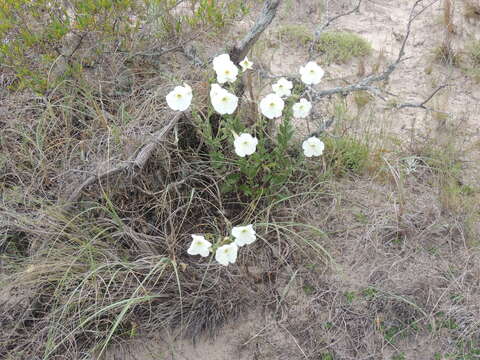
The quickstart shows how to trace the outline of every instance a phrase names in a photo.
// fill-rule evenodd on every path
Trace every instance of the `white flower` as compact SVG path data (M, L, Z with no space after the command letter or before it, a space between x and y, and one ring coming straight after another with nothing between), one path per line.
M242 72L253 68L253 62L249 61L247 57L245 57L245 59L238 64L242 67Z
M308 116L312 107L312 104L307 100L303 98L298 101L300 102L294 104L292 108L294 117L299 118L304 118Z
M258 143L258 139L254 137L247 133L243 133L238 136L235 136L234 145L236 154L241 157L245 157L246 155L250 155L254 153L256 151L256 147Z
M284 102L278 95L274 94L270 94L261 100L260 105L260 109L263 115L270 119L273 119L281 116L284 106Z
M249 224L251 225L233 227L232 231L232 235L235 239L234 243L239 247L253 243L256 239L256 234L254 228L253 230L253 225Z
M237 257L238 249L237 244L234 243L230 244L224 245L218 248L215 255L215 259L221 264L227 267L229 263L235 263Z
M184 83L184 86L177 86L166 96L166 100L169 107L173 110L179 111L183 111L187 109L190 105L193 97L191 87L187 84Z
M223 63L227 63L231 62L229 54L222 54L215 57L212 62L214 70L217 71L217 70Z
M272 87L275 94L281 97L286 96L290 96L291 94L291 90L293 87L293 83L290 81L284 78L280 78L277 83L273 84Z
M217 75L217 81L221 84L228 82L234 82L238 75L238 69L236 65L231 61L228 54L223 54L218 56L213 59L213 67Z
M187 251L188 254L193 255L200 255L203 257L207 257L209 254L209 250L212 244L204 238L204 236L195 235L191 235L193 239L193 240L190 246Z
M304 155L307 157L317 156L321 156L324 150L324 144L321 140L316 137L311 137L309 138L303 142L302 147L304 151Z
M210 92L211 100L212 105L217 112L222 115L227 114L232 114L236 109L238 105L238 97L233 94L222 88L217 84L213 84Z
M215 83L211 85L210 96L212 98L216 97L222 90L225 90L218 84Z
M315 62L312 61L307 63L304 67L300 67L301 81L308 85L312 84L313 85L317 84L320 82L324 75L324 70Z

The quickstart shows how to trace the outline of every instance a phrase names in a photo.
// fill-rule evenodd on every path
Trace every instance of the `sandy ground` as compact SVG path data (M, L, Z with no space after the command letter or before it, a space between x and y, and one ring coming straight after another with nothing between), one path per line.
M473 289L480 276L480 261L478 255L469 251L460 227L452 218L445 217L427 186L412 181L406 212L406 220L416 229L408 235L408 241L397 241L398 225L391 220L399 212L398 191L392 184L352 183L347 181L336 189L344 197L322 203L321 210L313 209L308 221L326 230L335 230L326 246L336 262L327 269L303 266L298 273L285 273L284 279L270 285L285 295L279 308L266 310L262 301L250 312L226 325L215 338L197 338L195 343L161 330L157 336L140 338L131 343L115 345L107 355L108 359L210 359L442 359L454 351L452 334L433 313L448 313L457 319L460 332L474 329L480 316L480 296ZM452 84L428 104L438 110L449 112L448 122L464 128L469 135L466 139L466 147L478 142L478 118L480 87L459 69L433 63L433 52L444 36L442 22L443 9L440 0L416 20L406 49L407 59L393 75L387 88L397 102L422 102L439 84ZM331 28L355 32L371 42L375 53L364 63L367 76L376 63L383 65L396 57L405 31L412 0L365 0L359 13L340 19ZM294 74L307 58L307 50L301 44L278 44L274 39L275 29L284 24L303 24L313 30L322 20L317 1L290 0L286 2L266 35L274 45L273 53L258 59L270 65L270 70L274 75ZM366 121L374 114L381 127L401 139L408 139L413 131L427 133L438 130L439 124L433 115L421 109L389 110L387 104L378 99L364 112ZM359 65L358 60L348 64L328 66L324 88L356 81ZM478 25L466 22L461 15L461 6L456 5L454 43L460 51L469 40L479 34ZM331 4L331 14L350 8L350 0ZM477 174L473 169L469 176L472 185L478 185ZM455 302L455 293L463 297L460 305ZM254 21L253 13L242 26ZM459 265L452 274L451 263ZM414 319L423 319L417 325Z

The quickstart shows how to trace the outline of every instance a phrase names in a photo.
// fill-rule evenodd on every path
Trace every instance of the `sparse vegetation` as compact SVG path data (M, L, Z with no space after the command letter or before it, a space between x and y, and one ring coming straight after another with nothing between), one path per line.
M304 25L291 24L287 25L280 26L277 32L280 41L285 42L289 42L298 43L302 45L306 45L313 40L313 36L312 32L308 27Z
M450 41L445 41L434 49L434 60L442 64L457 67L461 66L462 59L461 55L454 47Z
M364 39L360 36L353 33L338 31L328 31L321 34L316 45L316 49L319 53L326 64L335 63L341 64L348 62L354 58L367 56L371 54L372 50L371 45Z
M480 20L480 3L477 2L479 1L473 0L463 0L463 3L464 11L463 13L466 19L477 21Z
M478 318L480 227L479 139L476 124L475 85L461 73L480 71L480 43L452 37L463 32L452 1L444 1L444 25L432 19L437 11L428 7L414 21L424 21L421 27L412 26L400 67L391 76L366 85L363 79L381 74L397 56L389 50L373 49L369 42L344 27L362 34L379 30L371 21L388 21L394 15L375 11L381 5L407 24L411 9L403 2L379 1L373 9L365 6L349 15L362 21L337 22L314 39L319 24L346 10L340 2L282 2L283 9L247 56L254 64L234 81L221 84L230 95L238 96L238 111L222 114L212 104L212 84L219 80L211 60L231 50L254 23L265 2L229 0L90 0L52 1L0 0L0 325L0 358L9 360L108 359L224 359L226 353L244 359L349 359L362 358L475 360L480 357L480 325ZM224 267L213 255L220 244L229 244L232 228L253 223L256 241L241 248L235 261ZM283 95L281 117L268 118L259 103L281 76L292 82L291 94ZM417 30L441 25L449 36L435 52L437 62L406 61L416 50L415 59L433 55L429 35ZM188 109L173 111L166 98L177 85L194 96ZM463 80L444 89L423 107L400 107L423 102L422 95L443 82L445 66L450 64L448 83ZM206 257L189 255L192 234L201 235L212 244ZM256 139L253 152L240 156L235 141L241 133ZM328 76L316 84L317 64L300 74L299 67L311 60L321 62ZM464 17L477 18L475 1L464 0ZM309 111L293 107L301 101L313 105ZM303 140L314 137L309 158ZM318 95L322 92L345 86L347 90Z

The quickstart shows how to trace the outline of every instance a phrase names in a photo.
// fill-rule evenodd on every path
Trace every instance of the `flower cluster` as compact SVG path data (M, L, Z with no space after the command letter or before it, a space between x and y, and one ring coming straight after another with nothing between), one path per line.
M197 235L192 235L192 242L187 251L188 254L193 255L199 255L203 257L209 257L210 252L215 253L215 260L222 265L227 266L236 262L239 247L251 244L256 241L256 233L251 224L250 225L234 227L231 232L231 237L226 237L215 246L203 237L205 236ZM230 241L225 244L222 243L226 241Z
M237 96L218 84L235 83L239 73L239 69L231 60L229 54L221 54L213 59L212 64L217 77L217 83L211 84L210 101L215 111L221 115L231 115L236 111L239 101ZM265 96L259 103L260 112L267 118L271 120L281 117L285 106L284 98L291 96L293 86L292 82L282 77L272 85L273 92ZM177 86L166 96L167 105L172 109L178 111L184 111L190 106L192 99L192 90L188 84ZM254 154L259 140L246 132L238 135L234 133L234 147L236 155L243 157ZM307 85L317 85L324 76L324 70L316 63L311 61L300 68L301 81ZM303 142L302 146L305 157L319 156L323 153L324 143L316 137L312 137ZM308 117L312 108L312 104L306 98L302 98L292 106L293 116L297 118L304 118ZM239 63L243 73L253 68L253 64L247 57Z

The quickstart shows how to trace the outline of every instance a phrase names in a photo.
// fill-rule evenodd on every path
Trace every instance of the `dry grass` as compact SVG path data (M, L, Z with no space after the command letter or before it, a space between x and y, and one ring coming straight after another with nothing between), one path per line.
M476 0L463 0L463 14L468 20L472 20L477 21L480 19L480 3Z
M442 64L457 67L461 65L462 59L460 54L454 47L451 40L449 39L443 41L442 44L437 47L434 51L434 60Z
M466 145L471 135L453 116L427 115L433 125L423 133L414 133L408 143L395 134L387 138L380 122L387 116L376 107L378 99L365 92L327 100L314 116L319 118L335 116L335 124L323 138L327 147L323 158L299 168L277 195L255 201L240 192L223 192L224 175L211 166L208 150L192 118L186 115L140 172L90 186L71 212L62 208L62 201L90 174L132 157L148 136L172 118L163 98L172 86L183 80L194 88L196 105L202 117L208 98L208 81L212 74L191 64L183 52L135 56L119 51L98 56L96 64L85 68L85 77L70 77L42 97L30 91L5 89L0 94L0 273L0 359L98 359L225 358L225 353L249 359L358 359L362 358L423 359L474 359L480 351L479 297L479 190L464 178L475 166L465 154L476 155L475 149ZM210 260L187 255L191 233L226 235L233 224L254 223L259 240L240 254L237 264L226 268ZM226 349L224 354L183 355L179 348L185 339ZM206 28L198 44L205 58L216 53L220 46ZM282 39L302 42L305 28L280 28ZM451 47L441 50L439 59L453 65L460 61ZM184 35L164 40L166 49L185 39ZM136 52L150 48L143 32ZM157 352L146 356L140 352L151 345ZM387 54L380 53L376 68L381 67ZM358 76L370 73L362 61Z

